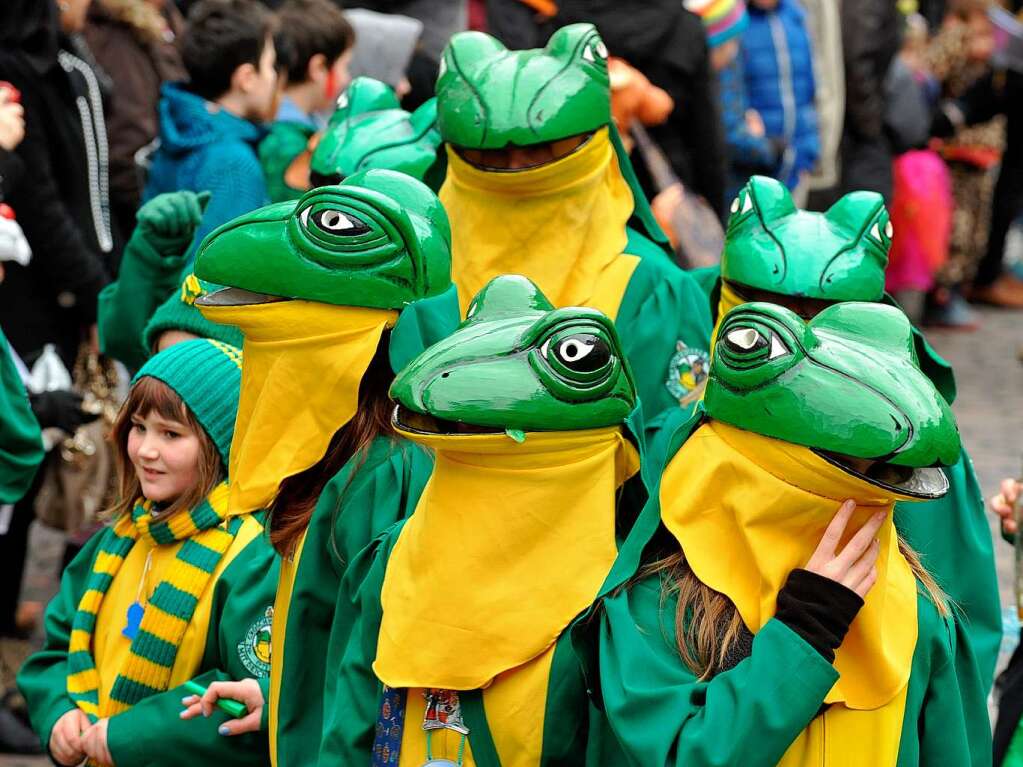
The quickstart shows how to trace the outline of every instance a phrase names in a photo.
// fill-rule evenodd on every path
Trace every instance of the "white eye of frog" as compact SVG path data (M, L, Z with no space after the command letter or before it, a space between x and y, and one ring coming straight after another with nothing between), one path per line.
M313 212L311 206L303 210L298 217L305 228L310 228L310 224L321 231L332 234L357 235L370 231L370 227L357 218L334 208L322 208Z
M572 363L580 360L592 352L594 347L592 342L587 343L574 338L570 338L562 342L557 349L557 354L566 362Z
M726 342L735 350L748 353L758 349L769 348L768 360L774 359L790 353L782 341L776 335L771 334L770 341L754 328L738 328L728 332L725 337Z
M890 240L893 238L894 232L894 228L892 222L889 220L886 224L884 232L886 237Z
M336 106L337 109L341 109L347 107L349 103L349 98L346 90L340 94L337 99Z
M446 58L442 56L439 64L438 73L438 79L445 74L447 70Z

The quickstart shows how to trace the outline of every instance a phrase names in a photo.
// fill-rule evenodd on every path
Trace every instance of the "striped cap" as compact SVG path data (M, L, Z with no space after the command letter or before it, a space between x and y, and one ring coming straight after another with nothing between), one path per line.
M685 8L701 18L708 38L708 44L712 47L716 47L741 34L748 24L748 16L744 0L685 0L684 4Z
M222 342L209 339L195 339L173 345L150 358L134 377L133 384L146 375L166 384L178 394L214 443L226 469L232 440L240 393L242 353L238 348Z

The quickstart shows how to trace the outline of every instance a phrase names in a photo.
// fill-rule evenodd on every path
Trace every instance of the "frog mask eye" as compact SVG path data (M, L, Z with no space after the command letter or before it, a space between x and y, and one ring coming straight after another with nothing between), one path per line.
M774 378L804 356L805 345L794 329L770 316L753 314L740 308L727 315L718 333L712 366L713 371L724 384L733 389L751 389Z
M311 206L304 209L300 214L300 220L306 231L312 235L316 236L312 229L318 230L321 235L337 235L356 236L371 232L371 227L361 220L350 214L336 208L321 206Z
M529 354L530 362L549 390L560 399L572 401L584 401L598 398L615 385L622 367L614 342L609 336L608 329L596 322L588 320L576 320L556 325L543 334L539 342Z

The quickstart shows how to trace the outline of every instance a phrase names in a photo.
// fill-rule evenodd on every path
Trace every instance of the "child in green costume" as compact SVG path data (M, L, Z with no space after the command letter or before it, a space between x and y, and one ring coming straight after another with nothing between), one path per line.
M444 52L437 87L439 131L447 144L447 175L440 193L453 227L452 272L463 313L474 295L493 277L505 273L523 274L535 282L556 306L593 306L613 318L635 376L645 416L650 419L667 410L691 410L699 396L698 385L708 362L710 324L705 302L695 282L671 261L664 236L652 217L611 120L607 50L593 24L574 24L557 30L544 48L510 52L495 38L474 31L455 35Z
M229 744L218 732L219 719L184 723L178 716L184 683L193 679L204 685L216 680L268 675L269 659L252 640L268 621L276 583L276 557L264 538L261 514L232 512L228 507L227 465L238 399L241 357L239 349L210 340L192 340L156 355L141 369L113 428L120 488L107 528L95 534L64 572L59 592L47 609L45 647L26 661L17 678L35 730L57 764L115 764L119 766L196 764L249 765L267 762L266 738L252 736Z
M348 177L343 184L311 190L296 202L268 206L219 228L202 244L195 269L200 277L228 287L196 301L207 319L239 327L244 336L245 367L235 442L231 453L232 509L269 507L269 537L283 558L273 618L271 684L268 696L252 681L212 685L203 700L190 702L185 717L208 711L219 696L243 700L252 712L239 723L228 723L231 735L267 727L273 765L309 765L318 754L324 716L348 703L336 687L337 653L343 649L351 624L346 615L338 582L355 555L380 532L412 512L433 464L425 451L398 437L391 425L387 390L394 372L433 338L444 337L457 322L457 301L449 280L450 230L440 201L426 186L404 174L373 169Z
M608 580L615 587L582 638L592 658L591 677L622 754L608 764L773 767L952 765L990 765L991 749L986 700L960 618L914 553L899 539L892 521L893 502L931 499L949 490L940 466L956 462L960 439L947 403L916 365L910 323L896 308L860 303L838 303L806 322L782 306L752 302L731 311L721 322L702 412L673 435L658 495L645 507Z
M754 176L733 202L721 266L695 273L709 294L710 307L716 323L730 308L754 300L767 301L788 307L806 319L828 306L841 301L873 301L895 304L884 292L884 272L893 231L880 195L857 191L842 198L825 214L797 210L781 182ZM911 546L920 553L922 561L966 617L965 623L986 688L990 688L1001 639L1001 620L993 548L982 497L970 457L964 448L958 461L947 469L951 490L941 498L929 501L924 508L896 506L896 527ZM912 329L916 355L922 369L949 403L955 399L955 381L950 365L932 349L917 328ZM665 442L681 419L676 418L650 440L650 454L663 455Z
M575 307L555 309L535 285L519 275L495 277L471 302L467 318L450 337L432 346L398 375L392 387L395 428L407 438L435 451L435 469L413 513L360 553L345 575L346 609L354 624L348 647L338 654L343 702L325 721L321 763L410 767L429 764L483 767L582 764L592 738L586 681L571 642L571 630L599 594L618 551L618 533L627 531L632 517L620 513L622 492L644 492L635 429L635 386L611 320L595 309Z
M259 158L265 174L270 202L294 200L301 196L308 187L296 187L288 181L287 171L294 159L305 151L315 133L324 127L320 115L332 108L339 95L349 83L348 65L354 42L354 32L338 5L328 0L286 0L277 13L279 28L278 37L290 50L287 80L275 119L259 146Z

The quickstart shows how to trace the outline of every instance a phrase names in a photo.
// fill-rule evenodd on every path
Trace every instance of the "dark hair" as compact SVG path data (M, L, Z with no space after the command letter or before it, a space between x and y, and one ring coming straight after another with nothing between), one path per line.
M281 7L278 13L280 25L279 35L288 41L291 55L288 67L288 83L301 83L307 80L309 63L314 55L323 54L329 67L353 45L355 37L354 30L338 6L330 0L287 0Z
M389 333L385 332L359 386L358 408L354 416L334 434L323 458L311 467L282 481L269 510L270 540L275 549L284 556L291 556L307 527L318 500L325 486L344 466L348 461L371 443L377 436L394 434L391 422L392 403L387 394L394 376L389 359ZM349 477L349 484L355 473L354 469Z
M267 42L275 28L275 19L258 0L202 0L191 8L185 30L180 39L180 53L190 79L188 87L191 92L208 100L217 99L230 89L232 75L242 65L251 64L257 68Z

